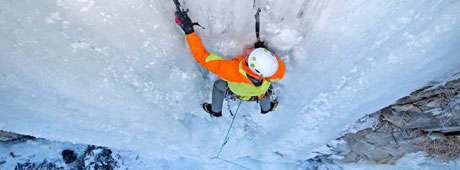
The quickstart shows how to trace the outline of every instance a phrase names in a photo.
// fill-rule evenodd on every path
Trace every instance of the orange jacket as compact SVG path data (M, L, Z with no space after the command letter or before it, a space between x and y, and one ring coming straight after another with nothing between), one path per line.
M199 36L196 33L186 34L186 39L188 43L192 53L197 62L201 65L206 68L211 72L217 75L222 79L230 83L242 83L254 86L245 73L252 75L254 75L245 62L246 56L242 55L238 55L233 58L229 59L225 59L222 57L208 52L205 48ZM276 73L272 76L264 79L264 80L269 81L274 81L282 79L285 73L285 66L281 59L276 55L278 61L279 67ZM232 90L231 86L230 88L235 94L240 95Z

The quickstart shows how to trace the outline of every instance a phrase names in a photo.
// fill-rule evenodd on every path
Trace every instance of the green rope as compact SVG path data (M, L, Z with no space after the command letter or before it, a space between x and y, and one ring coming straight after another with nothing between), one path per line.
M235 112L235 114L234 115L229 107L229 110L230 112L233 116L231 123L227 131L226 135L224 139L224 141L221 146L219 150L219 151L216 156L211 158L212 159L218 159L230 164L237 166L244 169L251 170L251 169L235 162L222 158L220 156L223 151L223 149L228 142L230 138L230 134L232 127L233 129L234 122L237 116L238 112L239 109L242 102L241 100L240 100L237 108Z
M221 152L222 154L223 149L228 142L229 140L230 135L229 137L229 135L232 128L233 128L234 122L237 116L238 112L239 109L242 102L241 100L240 100L237 108L233 117L230 125L227 131L226 135L218 153L216 157L218 157L219 159ZM229 107L230 113L231 111ZM231 113L232 115L234 114L232 113Z

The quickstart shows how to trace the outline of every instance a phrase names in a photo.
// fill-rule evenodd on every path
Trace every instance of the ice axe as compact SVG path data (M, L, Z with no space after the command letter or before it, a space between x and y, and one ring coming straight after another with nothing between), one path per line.
M176 8L176 13L175 11L176 16L180 17L181 18L186 18L186 19L190 20L190 17L188 15L189 9L182 9L179 0L173 0L174 3ZM192 22L192 27L194 26L198 26L203 29L206 29L197 22ZM192 21L188 21L186 22L190 22Z
M264 47L264 42L260 40L260 14L261 10L262 9L258 8L256 13L255 16L256 23L255 24L255 29L257 41L255 44L255 48Z

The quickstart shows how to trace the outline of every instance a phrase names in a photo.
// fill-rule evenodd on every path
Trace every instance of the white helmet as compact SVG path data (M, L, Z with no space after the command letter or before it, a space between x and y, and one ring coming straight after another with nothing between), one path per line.
M270 77L274 74L275 74L279 67L277 59L273 53L264 48L257 48L251 52L248 58L248 65L251 71L262 77L267 78L265 77Z

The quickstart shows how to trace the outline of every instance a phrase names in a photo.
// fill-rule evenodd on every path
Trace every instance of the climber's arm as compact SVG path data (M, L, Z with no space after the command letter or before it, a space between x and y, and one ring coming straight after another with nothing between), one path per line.
M236 62L231 59L225 59L221 56L208 52L202 42L200 38L197 34L193 32L194 33L188 34L186 35L186 39L190 49L196 61L201 65L221 78L225 80L231 80L234 75L235 71L234 67L235 63Z

